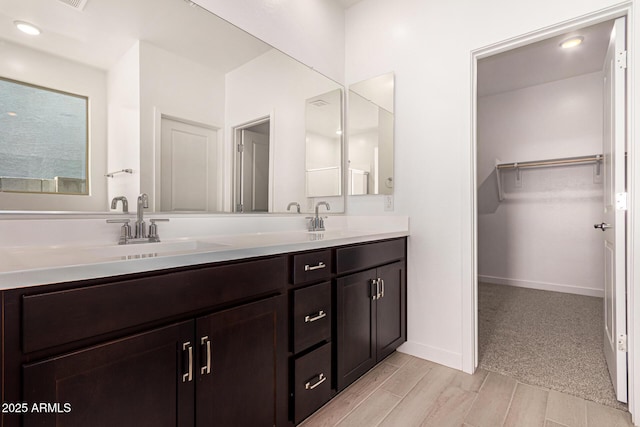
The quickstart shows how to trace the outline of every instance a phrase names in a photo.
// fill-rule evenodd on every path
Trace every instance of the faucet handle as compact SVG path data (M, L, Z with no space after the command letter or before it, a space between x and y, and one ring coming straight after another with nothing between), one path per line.
M148 236L149 240L154 242L158 242L160 241L157 227L156 222L169 222L169 219L150 219L149 235Z
M121 228L121 232L119 240L119 244L127 244L128 240L131 239L131 226L129 225L130 219L109 219L105 221L108 223L119 223L123 224Z

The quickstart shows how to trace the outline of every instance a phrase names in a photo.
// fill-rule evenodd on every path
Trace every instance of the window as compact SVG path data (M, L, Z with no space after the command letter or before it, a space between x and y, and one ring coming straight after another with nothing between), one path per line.
M0 78L0 191L72 194L88 194L88 98L86 97L28 84L8 79Z

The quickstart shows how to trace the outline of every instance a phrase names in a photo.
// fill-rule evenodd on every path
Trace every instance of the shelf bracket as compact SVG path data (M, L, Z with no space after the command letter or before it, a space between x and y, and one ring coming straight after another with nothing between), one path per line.
M497 182L498 196L499 201L501 202L504 200L504 196L503 192L501 175L500 168L497 166L502 162L498 159L496 159L495 162L495 173Z

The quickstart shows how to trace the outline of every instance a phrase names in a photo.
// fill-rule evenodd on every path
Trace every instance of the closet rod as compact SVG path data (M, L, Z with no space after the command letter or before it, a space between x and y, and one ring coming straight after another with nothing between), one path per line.
M535 161L504 163L496 165L496 169L514 169L526 167L552 166L559 165L599 162L603 160L603 156L599 153L598 155L582 156L580 157L564 158Z

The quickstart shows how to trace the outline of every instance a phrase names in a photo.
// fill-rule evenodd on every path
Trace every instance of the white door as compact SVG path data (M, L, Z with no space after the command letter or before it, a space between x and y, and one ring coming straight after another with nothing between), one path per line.
M163 117L161 124L161 154L160 207L161 211L203 211L216 210L217 192L217 131L204 126L199 126Z
M603 222L594 226L603 230L605 252L604 345L605 356L618 401L627 402L626 303L625 246L625 209L621 206L617 206L617 198L624 197L625 191L625 77L626 73L625 46L625 18L619 18L615 22L604 66L604 110L603 133L604 177L604 213Z

